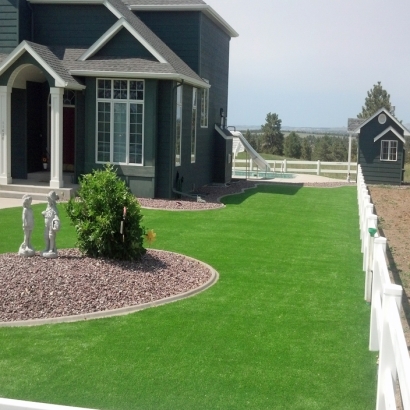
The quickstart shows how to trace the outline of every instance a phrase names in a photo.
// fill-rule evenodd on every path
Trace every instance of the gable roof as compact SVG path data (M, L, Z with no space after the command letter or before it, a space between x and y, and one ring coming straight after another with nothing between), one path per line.
M54 80L55 84L49 86L61 87L75 89L83 89L86 87L80 83L70 74L56 55L52 53L48 47L28 41L22 41L0 64L0 75L3 73L26 52L32 56L37 62Z
M404 137L397 132L391 125L390 127L389 127L379 134L374 138L374 142L375 142L381 138L386 134L390 132L391 132L404 143L405 143L405 141Z
M362 121L357 127L351 130L349 130L353 133L360 133L360 129L371 121L376 117L382 113L383 113L396 123L399 127L403 130L404 136L410 136L410 132L392 115L390 113L387 109L383 108L381 108L372 116L368 118L363 120L361 118Z
M202 88L210 88L208 84L178 56L153 32L120 0L27 0L32 3L63 4L103 4L120 20L113 26L88 49L73 48L61 50L57 47L48 47L58 54L63 53L62 64L69 70L71 75L77 76L110 75L118 77L126 74L147 78L160 78L186 82L192 85ZM126 28L158 61L158 63L148 60L133 58L120 59L106 58L92 59L93 55L100 49L122 28ZM77 54L80 49L82 54ZM76 59L71 58L76 54Z
M238 37L239 35L213 8L201 0L122 0L131 10L138 11L200 11L202 12L227 34L231 37Z

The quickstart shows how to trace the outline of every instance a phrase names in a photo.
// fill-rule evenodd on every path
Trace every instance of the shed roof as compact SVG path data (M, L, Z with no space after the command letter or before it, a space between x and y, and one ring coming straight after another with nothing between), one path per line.
M360 129L371 121L376 117L382 113L383 113L396 123L403 131L404 136L410 136L410 133L403 124L402 124L385 108L381 108L374 114L370 117L366 119L348 119L348 131L352 133L360 133ZM356 124L353 120L357 120L362 122L361 123L357 122Z

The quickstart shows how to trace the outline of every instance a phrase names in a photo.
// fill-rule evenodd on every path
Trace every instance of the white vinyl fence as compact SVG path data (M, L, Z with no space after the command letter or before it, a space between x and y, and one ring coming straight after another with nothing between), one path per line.
M400 403L396 403L395 387L398 382L403 409L410 410L410 358L400 318L400 314L403 291L402 287L391 282L386 261L386 238L377 235L377 217L374 213L369 193L359 165L357 177L357 185L360 225L360 237L362 242L363 262L363 269L365 273L365 300L371 303L370 334L369 347L370 351L379 351L379 361L376 406L376 410L389 409L396 409Z
M351 162L349 167L349 162L335 162L313 161L309 161L289 160L286 159L282 160L266 160L270 167L270 172L285 173L297 173L302 174L306 173L318 175L329 174L340 174L340 178L346 177L349 173L351 177L357 173L357 164ZM243 172L244 171L249 172L249 176L254 176L255 172L259 176L263 177L265 170L261 170L253 163L252 159L234 159L233 164L233 175L235 175L235 171Z

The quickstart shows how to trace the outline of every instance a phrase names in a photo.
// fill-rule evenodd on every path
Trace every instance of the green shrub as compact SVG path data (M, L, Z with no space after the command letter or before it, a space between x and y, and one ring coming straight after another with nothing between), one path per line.
M103 170L94 170L91 174L83 175L80 180L80 188L78 192L78 197L71 199L66 206L67 213L77 232L77 241L76 245L83 254L93 257L105 257L124 260L138 260L146 251L143 246L145 229L141 224L142 217L139 203L122 180L119 179L112 165L107 164ZM123 235L120 231L124 207L126 207L126 214L123 226Z

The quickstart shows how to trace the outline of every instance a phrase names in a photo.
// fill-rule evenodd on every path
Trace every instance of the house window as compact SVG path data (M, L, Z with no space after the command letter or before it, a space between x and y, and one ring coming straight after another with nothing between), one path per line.
M397 161L398 142L393 140L385 140L381 141L381 154L380 159L383 161Z
M181 150L182 128L182 99L183 87L184 86L180 85L177 88L177 96L176 119L176 129L175 152L175 165L180 167L181 163Z
M207 88L205 89L201 89L201 121L200 125L203 129L208 127L208 122L209 102L209 89Z
M197 89L193 87L192 105L192 109L191 130L191 163L194 163L196 159L196 136L197 130L196 132L197 126Z
M119 163L137 165L143 165L143 135L144 123L143 119L144 107L144 81L140 80L123 80L97 79L97 138L96 163Z

